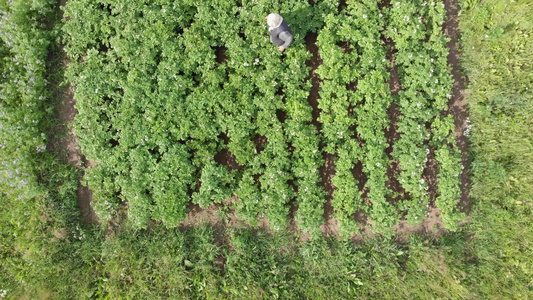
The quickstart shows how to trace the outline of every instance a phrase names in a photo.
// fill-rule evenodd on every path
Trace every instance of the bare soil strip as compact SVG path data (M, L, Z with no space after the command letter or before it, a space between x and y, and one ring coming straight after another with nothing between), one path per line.
M392 230L395 231L398 237L398 241L401 243L405 243L408 239L411 234L416 234L429 236L433 238L437 238L443 235L446 231L442 225L442 221L440 217L440 210L434 207L430 206L428 215L419 226L411 226L407 224L405 220L400 221L397 225L393 226Z
M385 149L386 154L391 161L387 169L387 175L388 179L386 183L387 187L394 193L400 194L400 199L407 199L408 197L406 192L396 177L400 172L399 162L393 159L392 154L394 147L394 143L399 139L400 135L397 124L400 114L400 112L397 104L393 102L390 106L387 111L388 116L390 120L390 127L385 130L385 136L389 145L389 147ZM392 70L396 69L391 67L391 78L390 80L391 92L395 89L396 83L391 83L396 81L399 86L399 81L398 74L394 75ZM392 78L396 75L395 79ZM398 90L399 93L399 87Z
M93 167L95 164L87 159L80 151L76 136L73 131L72 124L78 111L75 107L76 102L74 98L74 94L69 85L63 91L60 95L61 99L60 103L55 110L55 115L58 120L56 126L52 130L50 137L50 150L60 156L65 163L70 163L78 169L85 167ZM92 200L92 192L89 188L82 185L81 182L82 178L80 178L80 182L78 186L77 195L82 218L86 224L97 223L98 218L90 204ZM62 68L66 69L70 61L65 52L61 49L59 54L61 58ZM66 4L66 0L60 0L59 4L62 8ZM62 18L63 13L62 10L60 13Z
M51 151L58 153L65 163L70 163L78 169L85 167L93 167L95 164L87 159L80 151L76 136L71 125L75 117L78 112L75 107L75 103L74 94L68 85L61 95L61 102L56 109L55 114L58 122L54 129L50 139ZM78 200L82 218L85 224L97 223L98 218L91 206L92 196L92 191L87 187L81 184L81 176L77 192ZM63 67L66 68L69 62L65 52L62 51L61 55L63 63Z
M333 217L333 212L334 210L331 201L333 197L334 187L331 181L335 173L334 156L323 152L324 161L324 165L319 168L319 172L321 179L320 185L324 187L326 193L324 206L324 212L323 216L325 223L320 228L322 233L338 236L338 223ZM310 67L309 74L306 80L311 80L312 86L307 100L312 109L312 120L311 122L320 132L322 124L318 120L320 113L318 105L320 82L316 69L322 64L322 60L320 57L316 43L318 35L319 34L311 32L305 38L306 48L313 56L306 62L306 66ZM323 148L321 144L320 151Z
M428 185L428 193L430 197L431 205L433 205L437 195L438 183L437 175L438 173L438 163L435 157L435 147L428 146L429 152L427 156L427 161L423 171L422 177Z
M310 32L305 38L306 48L313 55L310 59L306 61L306 66L311 68L308 76L307 80L311 79L312 86L308 97L308 101L312 108L312 119L311 123L316 126L319 131L321 130L321 124L318 120L320 113L318 106L320 79L316 73L316 69L322 64L322 60L319 55L318 50L316 43L318 35L319 34Z
M338 228L338 222L333 217L334 208L333 207L331 201L333 197L334 189L335 188L331 180L335 174L334 156L330 154L324 153L324 160L325 162L323 166L319 168L319 172L321 176L322 181L320 183L321 186L324 186L326 193L325 197L326 201L323 206L324 208L324 212L323 217L326 222L322 225L320 227L321 232L325 234L337 236L339 235Z
M460 204L464 213L469 213L471 208L471 201L469 193L470 180L469 177L469 158L468 160L469 144L468 137L464 134L467 128L469 119L468 114L467 102L464 91L466 78L461 75L460 60L461 55L459 41L460 36L459 29L459 19L458 15L459 11L456 1L452 0L444 0L445 7L447 12L447 17L444 26L444 33L451 40L447 43L450 50L448 57L448 62L452 68L452 74L454 81L452 92L452 97L449 102L449 108L448 112L454 116L457 145L461 152L461 158L464 168L460 177L461 183L461 193Z
M390 122L390 126L384 130L389 147L384 150L391 161L388 167L387 172L388 179L386 183L387 187L394 193L398 195L395 199L388 199L392 203L409 198L405 190L397 179L396 177L400 172L399 162L394 160L392 156L395 142L400 138L400 134L398 131L398 120L401 114L398 105L393 101L387 110L387 112ZM390 74L389 81L389 86L391 94L393 97L401 91L401 85L398 73L395 64L395 58L394 53L396 52L394 42L389 38L382 36L382 38L385 43L384 45L387 49L387 58L390 62L390 66L388 70ZM389 7L391 3L388 1L383 1L380 8Z

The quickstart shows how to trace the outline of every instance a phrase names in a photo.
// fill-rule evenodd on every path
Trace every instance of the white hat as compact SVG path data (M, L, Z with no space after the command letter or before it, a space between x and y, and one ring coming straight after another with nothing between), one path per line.
M272 13L267 16L267 23L269 27L269 30L271 30L280 26L283 20L282 16L276 13Z

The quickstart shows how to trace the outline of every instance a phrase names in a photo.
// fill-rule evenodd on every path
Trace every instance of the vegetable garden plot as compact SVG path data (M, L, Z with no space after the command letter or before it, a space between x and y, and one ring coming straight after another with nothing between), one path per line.
M321 1L311 7L307 1L285 1L281 4L264 1L201 1L159 2L129 1L70 1L66 8L67 52L72 60L67 73L76 90L79 114L74 123L84 154L98 165L88 171L86 178L94 194L94 207L100 218L111 219L122 203L128 202L128 216L137 227L145 227L150 219L160 220L172 228L184 219L189 200L203 207L222 202L233 194L240 200L231 203L238 217L254 225L263 215L267 217L273 229L286 228L291 200L298 208L295 218L299 228L314 235L319 233L323 218L325 197L318 170L324 164L322 151L335 155L336 174L333 204L334 214L346 234L358 230L353 216L357 210L365 211L378 232L386 233L405 213L412 224L422 219L429 200L423 183L419 183L428 145L434 148L439 164L439 196L435 202L449 220L455 220L458 183L452 175L460 168L450 118L441 116L451 84L446 59L445 41L439 26L445 12L437 5L423 5L417 1L380 10L376 0L352 1L339 13L334 1ZM398 178L411 197L395 205L386 199L393 193L385 186L389 161L385 151L388 146L383 130L391 124L386 111L393 101L398 103L402 115L398 123L401 138L392 152L402 171ZM305 62L312 56L305 49L304 36L311 31L318 31L319 53L324 63L316 70L322 80L319 101L321 129L312 124L312 109L307 101L311 84ZM402 58L399 70L403 89L396 98L389 92L386 49L381 40L384 31L397 45L406 44L400 51L420 57L420 66ZM264 16L273 11L279 11L291 26L296 41L282 54L269 41ZM367 179L368 201L363 198L351 170L360 161ZM233 154L239 167L235 168L216 163L215 156L222 151ZM419 29L419 35L411 36L403 33L418 25L405 20L403 9L415 23L417 15L430 23ZM419 36L431 38L425 43L435 49L430 51L421 46ZM419 81L428 76L440 81L422 86ZM216 59L221 49L225 49L225 59ZM260 147L253 142L259 139L266 142ZM433 130L426 131L428 121Z

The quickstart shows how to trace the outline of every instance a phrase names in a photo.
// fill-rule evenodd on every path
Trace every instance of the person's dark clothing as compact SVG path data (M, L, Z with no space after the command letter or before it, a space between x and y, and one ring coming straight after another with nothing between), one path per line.
M270 31L269 30L270 38L271 42L275 45L278 46L282 46L285 48L289 47L293 40L292 32L289 27L287 23L283 20L281 24L277 27Z

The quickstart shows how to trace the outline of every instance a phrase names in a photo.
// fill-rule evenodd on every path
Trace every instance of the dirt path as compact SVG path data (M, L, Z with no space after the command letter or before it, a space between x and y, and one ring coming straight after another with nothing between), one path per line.
M401 114L399 109L399 105L393 101L392 102L387 110L387 114L390 121L390 126L384 130L385 136L389 145L385 150L388 157L391 162L386 171L388 179L386 183L387 187L394 193L400 195L392 199L387 199L393 203L407 198L407 193L396 177L401 171L399 164L392 156L395 142L400 138L400 134L398 131L398 121ZM386 58L391 62L388 71L390 73L389 82L389 86L392 98L401 91L401 84L398 72L395 63L395 57L394 55L397 51L393 40L384 36L382 32L382 39L387 50ZM391 7L389 1L385 1L381 4L380 9Z
M311 68L309 71L308 79L307 77L306 80L310 79L312 84L309 96L308 97L308 101L312 108L312 119L311 123L317 127L318 131L322 130L321 129L321 124L318 120L320 113L318 106L320 79L316 73L316 69L322 64L322 60L319 55L318 50L316 43L318 35L319 34L310 32L305 38L306 48L313 55L310 59L306 61L306 66Z
M445 7L447 12L446 21L444 25L444 33L450 40L448 44L450 51L448 57L448 62L452 68L452 74L454 81L452 92L452 97L449 102L449 111L454 117L457 145L461 152L461 158L464 169L460 177L461 181L461 193L460 204L464 212L469 213L471 208L471 200L469 194L470 179L469 178L469 161L468 157L469 147L468 137L464 134L467 129L469 121L467 103L464 90L465 86L466 78L461 75L460 60L461 55L459 41L460 36L459 31L459 9L455 0L444 0Z
M73 131L72 124L74 118L78 112L75 107L76 102L73 97L73 92L68 85L61 96L61 103L56 109L55 113L59 123L56 128L55 132L64 132L64 135L52 138L52 142L53 146L65 162L73 165L78 169L85 167L91 167L95 164L88 161L82 153L79 147L76 136ZM82 185L80 177L80 183L78 187L77 194L82 217L85 224L96 223L98 219L90 204L92 200L92 191L87 187ZM68 64L68 60L63 52L64 64L64 68Z
M78 112L75 107L76 101L74 98L74 94L69 84L60 95L61 99L55 110L55 115L58 121L53 131L51 138L51 150L59 154L65 163L69 163L73 165L78 169L85 167L92 167L96 165L92 162L87 160L85 156L82 154L77 141L77 137L74 133L72 125L75 117ZM97 223L98 218L91 206L92 196L92 191L87 187L81 184L82 177L78 187L77 194L82 218L86 224ZM70 61L65 52L61 49L59 54L61 58L62 68L66 69ZM67 0L62 0L58 2L60 6L64 6ZM63 14L61 11L61 18Z
M311 89L307 100L312 109L312 119L311 124L315 126L320 133L323 124L318 121L318 119L320 112L318 105L320 82L321 81L316 73L316 69L323 63L318 51L317 40L318 34L311 32L306 35L305 40L306 48L313 56L306 62L306 66L311 68L308 76L305 80L311 80ZM331 203L332 198L333 198L334 186L331 181L335 173L334 156L323 152L324 165L319 168L319 172L321 179L320 185L323 186L326 192L325 201L323 205L324 211L323 217L325 222L320 228L322 233L332 235L338 236L338 222L333 217L333 207ZM322 150L323 146L320 146L320 151Z

